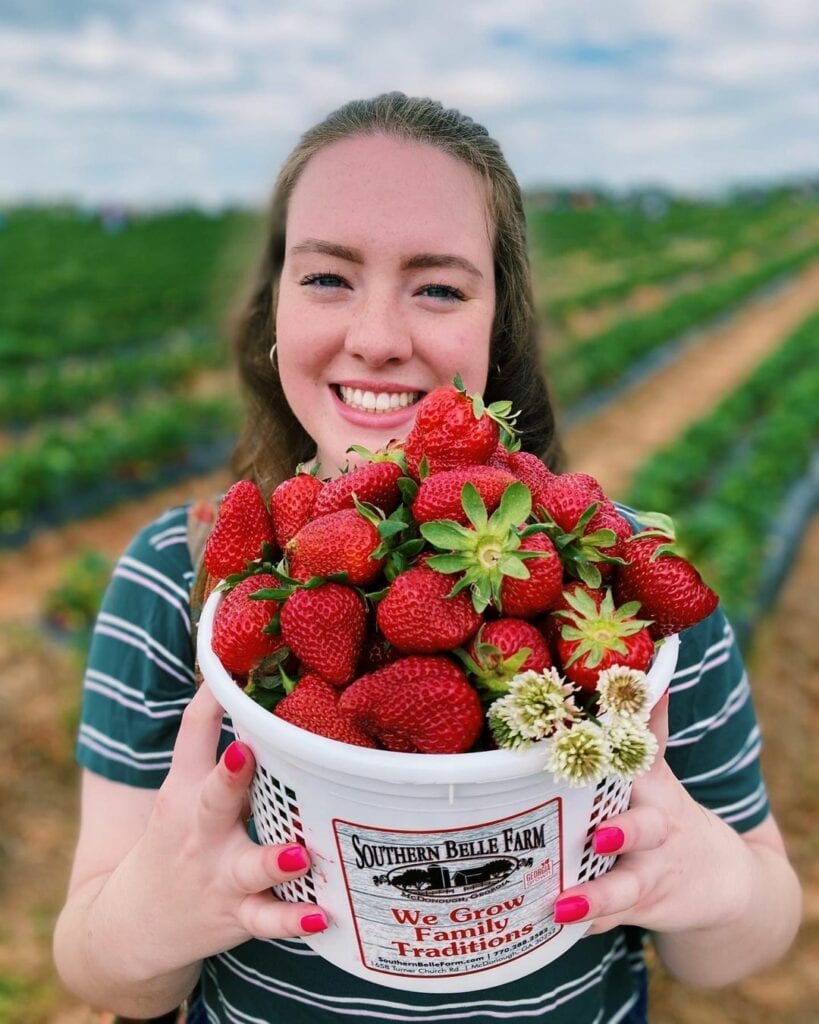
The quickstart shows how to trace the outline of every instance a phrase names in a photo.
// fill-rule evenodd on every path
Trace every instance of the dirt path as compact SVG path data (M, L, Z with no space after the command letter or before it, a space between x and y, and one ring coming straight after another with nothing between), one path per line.
M706 414L722 396L733 390L808 314L819 306L819 264L813 264L785 288L769 298L747 305L725 325L705 334L676 361L636 386L624 397L568 431L565 443L570 469L586 471L599 479L605 491L615 497L623 497L635 471L654 451L673 440L682 430Z

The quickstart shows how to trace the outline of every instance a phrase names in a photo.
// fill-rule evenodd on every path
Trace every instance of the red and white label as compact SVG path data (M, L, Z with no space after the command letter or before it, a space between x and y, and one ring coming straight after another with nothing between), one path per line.
M467 828L425 831L391 830L335 819L333 823L362 963L374 971L413 977L471 974L518 958L544 944L562 929L553 922L551 908L562 886L561 800L556 798L522 813Z

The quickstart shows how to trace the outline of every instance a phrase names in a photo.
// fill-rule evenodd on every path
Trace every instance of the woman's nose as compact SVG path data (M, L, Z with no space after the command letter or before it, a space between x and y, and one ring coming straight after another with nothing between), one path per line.
M374 367L393 361L405 361L412 353L412 339L409 327L397 304L386 296L374 294L362 300L359 307L353 314L347 328L345 346L348 353L358 356Z

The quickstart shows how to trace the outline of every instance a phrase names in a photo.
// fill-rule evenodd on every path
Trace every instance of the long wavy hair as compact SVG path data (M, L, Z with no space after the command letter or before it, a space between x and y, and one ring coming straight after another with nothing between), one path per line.
M487 402L508 398L520 413L518 420L522 448L538 455L553 469L560 467L562 453L555 426L555 417L537 343L537 326L527 248L526 224L520 187L497 142L474 120L429 98L413 98L397 91L370 99L348 102L306 132L283 165L272 193L263 250L247 293L231 324L232 342L245 402L245 421L231 461L236 476L254 480L265 494L315 453L315 444L288 406L276 368L268 357L275 338L276 295L285 257L287 211L290 197L305 166L315 153L335 141L363 135L388 135L434 146L474 168L485 182L490 215L494 224L494 259L496 306L491 336L489 374L484 396Z

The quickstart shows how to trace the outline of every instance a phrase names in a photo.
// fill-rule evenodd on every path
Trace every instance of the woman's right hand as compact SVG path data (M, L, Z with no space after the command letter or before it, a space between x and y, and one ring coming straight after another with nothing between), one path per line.
M260 846L250 839L246 831L248 792L254 769L254 758L248 746L235 740L214 766L224 712L206 685L202 685L184 712L168 775L159 792L143 835L119 868L140 891L150 895L151 906L146 923L150 939L144 952L150 960L142 966L149 974L166 972L226 950L252 938L266 939L297 936L322 931L327 927L327 916L312 903L288 903L276 899L269 890L272 886L304 874L310 866L309 855L302 845Z

